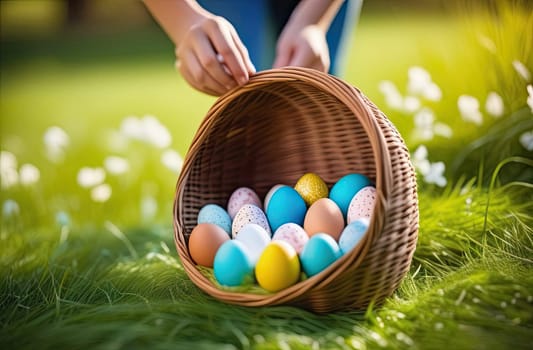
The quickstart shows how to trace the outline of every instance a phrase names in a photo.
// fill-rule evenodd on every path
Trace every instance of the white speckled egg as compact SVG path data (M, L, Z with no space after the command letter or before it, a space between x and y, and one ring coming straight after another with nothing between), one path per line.
M373 213L374 208L376 199L376 189L372 186L367 186L359 190L352 199L348 208L347 220L348 224L360 218L371 218Z
M254 205L262 210L262 205L261 201L259 197L252 189L245 187L240 187L235 190L231 195L228 201L227 210L231 218L234 219L238 211L245 205L250 204Z
M280 226L275 232L271 240L281 240L286 242L290 244L296 251L299 254L309 239L308 235L302 227L294 223L287 223Z
M262 227L269 234L271 234L271 230L269 225L265 213L258 207L252 204L246 204L238 211L233 220L232 227L232 237L236 238L242 228L246 225L251 223L256 224Z

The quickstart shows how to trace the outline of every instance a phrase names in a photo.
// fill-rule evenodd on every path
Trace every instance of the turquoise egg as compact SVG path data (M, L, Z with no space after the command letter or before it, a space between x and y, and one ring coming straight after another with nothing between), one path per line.
M303 226L303 224L307 208L305 201L294 188L287 186L282 186L273 193L268 204L266 215L273 233L282 225L288 223L294 223Z
M369 178L364 175L356 173L352 173L344 176L335 183L331 189L329 194L329 198L333 200L337 204L341 210L346 220L348 208L352 199L358 191L364 187L368 186L372 184Z
M342 254L338 244L333 238L333 237L325 233L319 233L312 236L306 244L303 249L300 256L301 263L304 271L308 277L314 276L324 270L339 258Z
M369 225L369 218L360 218L347 225L341 234L339 241L339 245L342 253L345 254L349 252L356 247L365 235L368 229Z
M253 281L254 265L251 257L245 246L242 242L235 240L228 240L222 244L215 255L213 267L214 271L214 275L219 284L231 287L236 286L240 286Z
M215 204L208 204L200 209L197 219L197 224L206 223L214 224L220 227L231 236L232 222L231 218L226 210L220 206Z

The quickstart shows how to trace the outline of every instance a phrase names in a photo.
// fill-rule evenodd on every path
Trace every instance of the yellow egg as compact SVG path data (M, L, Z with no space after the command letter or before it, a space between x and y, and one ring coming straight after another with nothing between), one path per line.
M317 174L311 173L305 173L297 182L294 188L301 196L304 200L306 202L307 206L311 206L314 202L321 198L327 198L329 193L328 188L326 184Z
M273 241L266 246L256 265L255 272L256 279L261 287L271 292L277 292L294 284L300 279L300 264L298 256L296 252L292 246L286 242L282 241Z

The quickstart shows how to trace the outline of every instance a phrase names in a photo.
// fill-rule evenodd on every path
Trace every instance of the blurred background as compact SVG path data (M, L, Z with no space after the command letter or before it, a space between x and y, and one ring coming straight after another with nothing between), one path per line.
M88 225L111 219L118 224L161 223L170 225L175 184L183 158L201 120L215 100L191 89L174 69L174 47L140 1L81 1L1 1L1 106L2 192L3 220L13 217L21 227L47 225L65 221ZM498 164L512 156L531 157L533 128L527 87L533 70L533 10L531 1L416 1L371 0L365 2L350 49L348 70L344 79L361 89L395 124L405 139L420 177L420 189L437 192L473 178L484 186ZM518 164L503 171L502 181L532 180L531 168Z

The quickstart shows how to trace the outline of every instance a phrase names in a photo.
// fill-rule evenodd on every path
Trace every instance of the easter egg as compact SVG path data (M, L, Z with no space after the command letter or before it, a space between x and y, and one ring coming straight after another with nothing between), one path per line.
M302 226L307 208L305 202L298 192L291 187L287 186L283 186L275 191L272 196L268 205L266 214L270 225L273 231L277 230L283 224L292 222Z
M334 201L328 198L321 198L314 203L307 211L304 222L304 229L310 237L318 233L326 233L333 237L337 241L344 227L344 218L341 211Z
M340 237L339 242L339 246L343 254L347 253L354 249L359 243L365 235L368 229L369 225L369 218L360 218L347 225L343 231Z
M227 209L230 216L233 220L237 213L244 205L248 204L252 204L262 209L262 205L261 201L259 197L252 189L245 187L240 187L235 190L231 195L228 201Z
M339 258L342 254L336 241L329 235L324 233L320 233L312 236L304 247L300 255L301 264L304 271L308 277L314 276L324 270Z
M326 184L317 174L311 173L305 173L297 182L294 188L301 196L304 200L308 207L310 206L319 199L328 197L329 190Z
M242 242L246 247L252 259L254 266L262 253L265 247L270 243L271 239L270 234L262 227L256 224L247 224L243 226L239 233L236 237L235 240Z
M265 248L257 263L255 270L255 277L260 286L270 292L276 292L294 284L299 280L300 274L300 264L298 255L291 245L283 241L273 241Z
M274 241L279 240L284 241L290 244L296 251L299 254L309 239L309 237L302 227L294 223L287 223L280 226L274 233L272 239Z
M266 212L272 196L279 188L287 186L288 187L287 185L279 184L277 184L270 189L265 196L264 200L264 204L263 207L265 211Z
M198 224L205 223L209 223L217 225L226 231L230 236L231 234L232 219L226 211L226 210L220 206L215 204L208 204L201 208L198 214L197 222Z
M254 205L250 204L246 204L238 211L233 220L232 227L232 236L234 239L238 235L240 230L246 225L252 223L259 225L266 230L268 234L271 234L271 230L267 219L263 211L258 207Z
M195 263L204 266L209 267L213 267L214 258L217 251L222 244L230 239L227 233L222 228L217 225L209 223L200 223L192 231L189 237L188 246L190 255Z
M352 199L359 190L366 186L372 185L370 179L364 175L356 173L352 173L344 176L335 183L331 189L329 194L329 198L333 200L338 206L342 210L343 215L346 219L347 215L348 208Z
M228 240L222 244L215 255L213 267L214 275L219 284L226 286L239 286L253 282L253 275L254 267L252 259L243 243L236 240Z
M376 199L376 189L371 186L366 186L356 193L356 194L351 201L348 209L347 220L348 224L360 218L371 218L373 213L374 208Z

